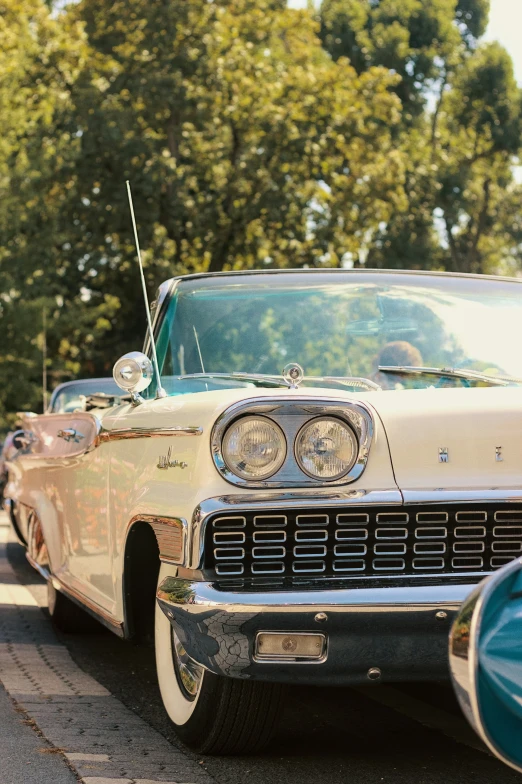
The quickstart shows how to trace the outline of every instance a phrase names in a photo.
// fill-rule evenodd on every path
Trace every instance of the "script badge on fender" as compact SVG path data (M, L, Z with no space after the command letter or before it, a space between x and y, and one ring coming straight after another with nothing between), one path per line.
M160 455L157 465L159 469L165 470L169 468L175 468L177 467L182 469L186 468L188 464L185 461L171 460L172 447L170 447L166 456Z

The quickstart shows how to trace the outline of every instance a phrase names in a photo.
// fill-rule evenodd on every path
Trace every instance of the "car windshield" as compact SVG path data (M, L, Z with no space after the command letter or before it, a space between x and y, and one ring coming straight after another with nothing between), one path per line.
M505 376L511 385L522 376L522 352L517 339L522 332L522 286L516 282L499 279L353 271L228 275L181 280L166 305L158 337L158 356L164 386L170 395L200 390L273 384L287 363L299 363L305 372L304 385L317 385L317 377L329 377L322 385L335 386L337 378L348 388L353 377L367 379L386 390L450 386L488 385L488 379L473 377L473 371L498 379ZM424 372L430 370L459 369L459 374ZM226 378L227 374L243 374L243 378ZM402 372L390 373L390 367L403 368Z

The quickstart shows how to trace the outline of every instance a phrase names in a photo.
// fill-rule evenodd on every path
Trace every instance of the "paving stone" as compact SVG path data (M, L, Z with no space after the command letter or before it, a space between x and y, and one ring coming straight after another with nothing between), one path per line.
M104 754L74 753L66 753L65 755L69 760L74 761L88 761L109 762L109 756Z
M0 517L0 679L11 696L35 723L45 739L62 752L85 784L212 784L212 778L179 747L174 746L138 716L122 704L94 679L86 674L74 663L67 650L58 640L51 625L28 590L18 583L6 557L5 547L9 534Z
M83 779L84 784L115 784L117 781L117 784L134 784L136 783L129 779L120 779L122 778L115 779L111 779L104 777L103 778L97 777L87 777Z

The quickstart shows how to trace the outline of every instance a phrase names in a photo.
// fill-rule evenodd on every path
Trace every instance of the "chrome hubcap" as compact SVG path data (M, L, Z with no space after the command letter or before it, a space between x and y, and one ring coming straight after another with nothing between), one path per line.
M174 667L180 687L186 698L191 701L195 700L199 692L203 678L204 670L189 657L177 635L172 628L172 648Z

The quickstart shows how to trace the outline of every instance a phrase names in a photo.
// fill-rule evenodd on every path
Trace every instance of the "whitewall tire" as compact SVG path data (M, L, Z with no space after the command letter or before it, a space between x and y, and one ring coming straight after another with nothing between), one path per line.
M194 683L192 688L184 685L180 663L180 659L185 653L168 619L156 603L155 618L155 638L156 662L158 681L164 706L170 718L177 728L186 724L193 714L198 702L204 677L204 670L193 663Z
M156 602L155 617L155 631L156 663L159 686L165 709L177 733L182 740L200 753L217 754L241 754L258 752L269 742L275 730L280 711L282 688L280 684L253 682L218 676L202 668L188 657L169 620ZM159 584L168 574L167 567L162 564L159 576Z

